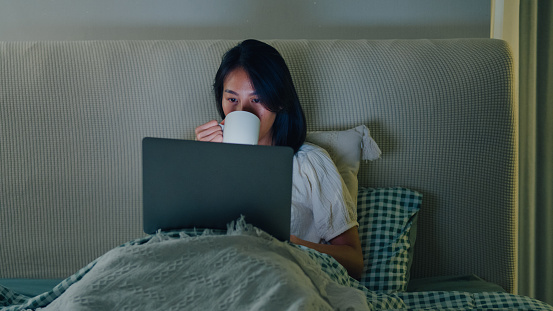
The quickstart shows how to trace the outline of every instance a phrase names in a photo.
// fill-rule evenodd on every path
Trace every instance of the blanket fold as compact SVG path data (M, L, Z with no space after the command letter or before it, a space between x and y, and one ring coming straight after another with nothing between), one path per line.
M20 295L0 285L0 311L39 310L276 310L439 310L447 309L502 310L508 309L527 310L553 310L553 307L531 298L501 292L495 293L431 292L381 293L370 291L348 275L346 270L331 257L311 249L276 240L265 232L249 224L242 217L228 225L227 230L184 230L169 232L161 232L129 242L108 252L57 285L53 290L34 297Z
M205 234L193 237L183 233L172 236L159 232L145 243L120 247L110 251L98 259L95 267L42 310L274 310L369 310L365 295L362 291L333 282L319 267L317 263L299 249L285 242L278 241L266 233L248 224L242 218L230 225L226 235L215 235Z

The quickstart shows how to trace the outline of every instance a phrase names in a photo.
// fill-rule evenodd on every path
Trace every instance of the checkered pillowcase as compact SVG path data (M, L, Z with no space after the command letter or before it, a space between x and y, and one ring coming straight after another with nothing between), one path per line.
M369 290L388 293L405 291L409 278L409 270L416 233L416 218L422 199L422 194L402 187L375 189L371 188L360 188L358 196L358 210L359 234L363 250L364 266L364 273L360 281L362 285L366 286Z

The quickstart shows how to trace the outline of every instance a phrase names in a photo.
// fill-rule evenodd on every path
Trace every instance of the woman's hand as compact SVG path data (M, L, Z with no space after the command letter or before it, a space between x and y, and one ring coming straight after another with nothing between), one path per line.
M221 127L216 120L213 120L199 126L195 130L196 140L200 141L215 142L223 142L223 132ZM224 125L224 120L220 123Z
M301 242L302 240L298 238L298 237L294 235L290 235L290 242L296 244L301 245Z
M358 227L353 227L330 241L331 245L314 243L303 240L293 235L290 235L290 242L298 245L302 245L330 255L346 268L350 276L351 276L358 280L361 278L363 270L363 262L362 251L358 233Z

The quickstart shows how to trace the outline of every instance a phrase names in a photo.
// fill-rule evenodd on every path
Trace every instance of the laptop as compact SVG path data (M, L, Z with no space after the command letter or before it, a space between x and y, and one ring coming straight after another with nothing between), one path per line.
M201 228L226 229L228 223L244 215L247 222L265 231L280 240L289 240L290 233L293 151L291 147L247 145L146 137L142 140L143 182L143 229L145 233L152 234L159 230L166 231L185 228Z

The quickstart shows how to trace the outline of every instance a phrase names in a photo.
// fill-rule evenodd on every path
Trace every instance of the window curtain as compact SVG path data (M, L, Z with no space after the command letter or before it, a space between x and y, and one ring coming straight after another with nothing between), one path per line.
M553 304L553 39L553 0L521 0L519 10L519 169L519 254L518 293Z

